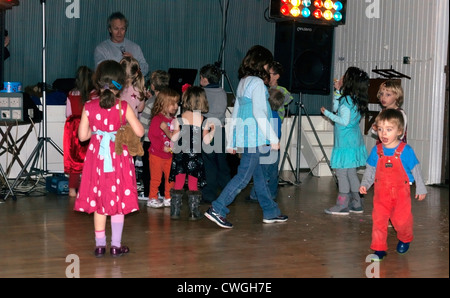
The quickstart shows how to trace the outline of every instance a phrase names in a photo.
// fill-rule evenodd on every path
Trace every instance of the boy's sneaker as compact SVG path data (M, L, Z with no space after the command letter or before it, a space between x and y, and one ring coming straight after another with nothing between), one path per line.
M232 228L233 226L231 223L226 220L226 218L222 217L220 214L216 213L212 206L203 214L209 219L218 225L223 228Z
M349 210L350 213L355 213L359 214L364 212L362 211L364 211L362 207L350 207Z
M387 255L386 251L374 251L373 256L371 259L371 261L382 261L385 256Z
M347 208L340 208L339 206L335 206L328 209L325 209L324 212L328 214L337 215L349 215L349 209Z
M401 241L399 241L396 249L399 254L404 254L408 251L410 243L406 243Z
M280 215L278 216L273 218L267 219L263 219L263 222L266 223L275 223L286 222L288 220L288 216L284 215Z
M171 205L171 198L166 199L165 197L163 200L163 203L164 207L170 207Z
M154 198L150 199L149 199L147 203L147 206L153 208L162 208L164 206L163 202L157 199L152 199Z

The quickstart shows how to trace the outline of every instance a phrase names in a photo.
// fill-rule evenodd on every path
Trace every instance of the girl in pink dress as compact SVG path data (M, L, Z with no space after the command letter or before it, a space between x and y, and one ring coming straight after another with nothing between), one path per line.
M125 101L120 102L118 98L125 82L125 74L120 64L114 61L108 60L99 64L94 75L94 82L99 98L91 100L85 104L79 125L78 136L81 141L90 140L85 159L79 191L75 203L74 210L94 214L95 241L96 241L95 255L99 257L104 255L106 250L106 240L105 229L107 216L111 216L111 242L110 253L114 256L119 256L129 251L128 247L121 245L121 241L124 222L124 215L138 210L137 188L133 158L128 152L126 144L122 155L116 155L115 150L115 135L121 124L120 117L120 108L125 116L127 121L139 137L143 137L144 129L131 108Z

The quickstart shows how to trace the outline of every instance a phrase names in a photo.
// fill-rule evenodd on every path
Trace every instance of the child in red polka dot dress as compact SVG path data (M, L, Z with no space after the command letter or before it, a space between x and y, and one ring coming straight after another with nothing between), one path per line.
M99 99L92 99L85 104L79 125L78 136L81 141L90 140L85 159L79 191L75 203L74 210L89 213L94 213L94 221L96 248L94 253L98 258L106 253L106 240L105 229L107 216L111 216L111 242L110 253L114 256L119 256L129 251L128 247L121 245L121 241L124 222L124 215L138 210L137 189L135 169L132 156L128 152L126 145L124 145L123 155L115 154L115 135L121 124L120 115L120 109L136 134L142 138L144 129L131 107L124 101L119 101L119 96L125 81L125 74L120 64L114 61L108 60L99 64L94 75L94 81Z

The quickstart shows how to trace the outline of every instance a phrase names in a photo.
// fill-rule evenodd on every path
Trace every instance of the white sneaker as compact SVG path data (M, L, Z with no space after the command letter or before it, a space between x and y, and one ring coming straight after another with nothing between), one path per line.
M138 167L143 167L143 163L141 157L137 157L135 161L135 166Z
M162 208L164 206L163 202L157 199L149 199L147 203L147 206L153 208Z
M163 205L166 207L170 207L171 205L171 198L166 199L165 197L163 200Z
M138 200L144 201L148 201L149 198L142 195L139 195L138 198Z

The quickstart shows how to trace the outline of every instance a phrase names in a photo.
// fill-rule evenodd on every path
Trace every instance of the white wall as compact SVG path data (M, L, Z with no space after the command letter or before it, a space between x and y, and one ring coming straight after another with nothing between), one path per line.
M448 38L449 4L447 0L349 0L347 6L347 15L346 24L336 28L335 37L335 77L340 77L349 66L356 66L366 70L371 78L381 77L372 71L374 68L384 69L392 68L410 77L412 80L402 79L405 96L403 107L408 117L408 142L414 149L421 164L423 177L426 184L441 183L441 175L444 115L445 85L445 78L444 67L447 60ZM403 56L411 57L411 64L403 64ZM372 141L368 136L367 144L369 150L373 145Z
M61 149L63 149L63 134L64 124L66 119L65 114L65 106L61 105L47 105L47 136L50 140L46 144L46 151L43 146L41 150L37 150L37 154L33 154L34 149L36 149L40 137L43 137L43 121L39 123L34 124L33 130L28 137L24 144L19 156L20 160L24 164L30 159L30 164L27 168L28 171L35 156L39 157L36 167L41 170L45 170L43 154L46 152L47 159L47 163L46 167L47 171L54 173L61 173L64 171L63 156L55 148L52 142ZM26 132L31 124L27 125L15 125L11 130L11 136L16 141L20 139ZM13 159L13 154L6 152L0 156L0 162L5 172ZM17 161L15 161L10 171L6 174L9 179L16 179L22 168ZM6 126L1 125L0 128L4 133L6 130ZM12 144L7 145L12 149ZM38 107L42 110L42 105Z

